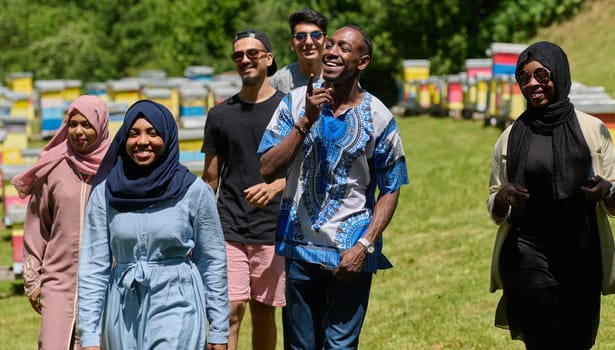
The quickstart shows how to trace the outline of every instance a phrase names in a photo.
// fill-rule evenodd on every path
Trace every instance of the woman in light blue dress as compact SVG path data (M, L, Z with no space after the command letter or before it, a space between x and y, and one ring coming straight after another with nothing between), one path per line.
M83 349L101 349L110 350L181 349L218 350L227 348L229 317L225 247L216 206L216 199L210 187L179 163L178 132L176 122L167 108L153 101L141 100L131 106L100 168L87 208L79 267L78 324Z

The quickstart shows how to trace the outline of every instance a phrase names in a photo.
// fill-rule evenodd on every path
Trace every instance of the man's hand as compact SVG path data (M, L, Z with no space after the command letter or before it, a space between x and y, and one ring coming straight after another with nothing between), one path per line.
M265 183L260 183L252 186L244 190L245 197L248 204L254 207L259 208L264 207L269 204L274 197L279 193L283 191L285 186L285 179L279 179L269 184Z
M365 248L359 242L341 254L341 259L339 264L333 272L333 277L341 281L349 282L358 278L363 269L366 257Z
M324 103L328 103L330 106L333 102L333 98L331 94L333 90L331 87L322 87L314 89L313 84L315 74L311 73L308 79L307 87L307 91L305 111L305 115L309 122L310 126L316 122L320 116L320 112Z

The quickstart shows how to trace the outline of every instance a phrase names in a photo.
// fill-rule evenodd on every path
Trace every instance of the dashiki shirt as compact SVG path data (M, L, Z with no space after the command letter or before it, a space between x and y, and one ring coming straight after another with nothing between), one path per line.
M382 102L365 91L361 103L336 117L325 103L322 109L319 120L313 125L300 150L288 169L286 187L282 199L276 242L276 250L279 255L305 262L317 264L332 270L338 265L341 253L355 244L361 238L371 222L373 210L376 200L376 190L383 194L394 192L409 181L402 142L394 117ZM291 91L280 103L262 138L258 151L260 155L281 142L292 130L296 122L304 117L306 86ZM377 252L367 257L365 271L369 272L392 267L382 253L382 235L375 243Z

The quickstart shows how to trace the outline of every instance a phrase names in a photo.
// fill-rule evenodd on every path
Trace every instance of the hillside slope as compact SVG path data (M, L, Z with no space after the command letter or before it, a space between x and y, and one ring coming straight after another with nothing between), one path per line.
M615 22L611 19L615 18L615 2L611 0L586 0L579 12L573 17L564 22L555 24L547 28L542 28L531 42L545 40L557 43L567 52L571 67L572 79L589 86L604 86L606 91L615 99L615 60L613 56L615 52Z

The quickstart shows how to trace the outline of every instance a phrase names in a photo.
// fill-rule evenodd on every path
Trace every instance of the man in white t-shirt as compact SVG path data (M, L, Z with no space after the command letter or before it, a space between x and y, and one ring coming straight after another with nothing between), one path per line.
M322 83L322 57L328 23L326 18L319 12L309 9L305 9L292 13L289 17L289 21L291 33L290 42L292 51L296 52L297 61L287 65L277 71L270 79L270 84L283 93L287 93L291 90L297 87L306 85L310 74L314 75L316 83Z

